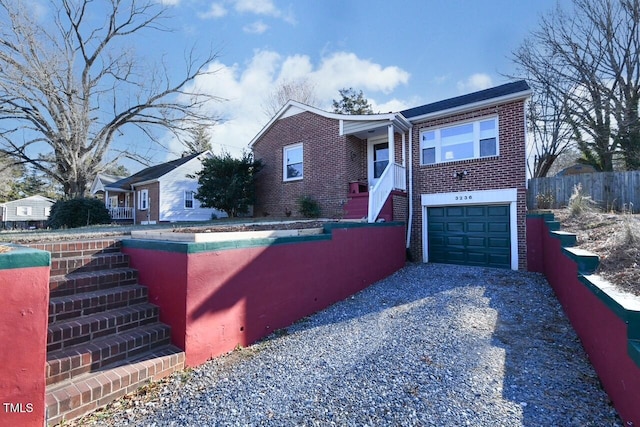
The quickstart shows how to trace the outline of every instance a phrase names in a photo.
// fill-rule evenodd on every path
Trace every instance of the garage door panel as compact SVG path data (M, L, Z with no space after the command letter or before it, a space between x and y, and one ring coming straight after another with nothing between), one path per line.
M467 246L471 248L474 247L479 248L483 248L487 246L487 239L483 237L475 237L469 236L467 239Z
M485 233L487 230L487 224L483 222L468 222L467 225L467 232L472 233Z
M477 216L482 217L486 216L486 211L484 206L471 206L466 208L466 215L469 216Z
M468 252L467 259L467 260L469 264L478 265L486 265L487 263L487 254L483 252Z
M500 254L492 253L487 255L489 255L489 257L488 262L490 266L500 267L505 265L506 264L510 263L510 258L509 254Z
M431 232L436 233L440 232L440 233L445 231L445 227L446 223L430 221L429 223L428 230L431 234Z
M502 238L490 237L488 240L488 245L486 245L490 248L509 248L510 246L510 240L507 238Z
M445 210L445 216L449 218L462 217L464 216L464 211L465 213L464 207L446 207Z
M509 216L509 206L488 206L487 211L487 215L490 217L503 217L508 218Z
M464 236L447 236L445 239L445 245L450 247L454 246L458 246L463 247L465 243L464 240L465 240Z
M427 211L428 231L427 241L430 261L436 262L509 268L511 263L510 244L510 209L508 205L474 205L464 206L429 207Z
M488 224L488 232L493 233L509 233L509 224L507 223L491 222L489 223Z
M454 233L465 232L464 227L465 223L463 222L449 222L447 223L446 224L446 231L450 233Z

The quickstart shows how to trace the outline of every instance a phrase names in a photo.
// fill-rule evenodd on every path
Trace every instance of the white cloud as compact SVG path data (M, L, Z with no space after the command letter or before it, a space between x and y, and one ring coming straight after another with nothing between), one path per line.
M281 82L304 78L314 85L320 108L331 110L331 100L338 97L338 90L345 87L352 87L357 90L363 90L365 95L371 102L376 112L398 111L407 108L407 103L397 99L375 102L375 94L388 95L399 85L408 83L409 73L396 66L384 67L369 60L359 58L354 53L338 52L325 57L315 67L308 55L293 55L285 57L274 51L261 50L256 52L247 64L226 64L219 62L210 65L210 70L218 70L215 74L201 77L196 82L200 90L228 100L211 105L210 111L213 116L221 118L221 122L212 129L212 141L214 150L219 151L221 147L233 154L238 155L270 119L263 111L266 98ZM174 152L180 152L181 148L173 145Z
M295 24L296 20L291 9L285 12L275 6L272 0L219 0L210 4L209 9L205 12L197 13L201 19L216 19L228 15L229 11L225 4L240 14L249 14L272 17L280 19L291 24ZM260 21L255 22L255 23L248 25L243 28L245 32L260 33L264 32L268 27ZM177 4L180 0L157 0L166 2Z
M458 81L457 86L459 93L463 94L485 89L493 86L492 78L487 74L481 73L477 73L472 75L465 81Z
M228 12L224 6L220 3L213 2L210 6L207 12L198 13L198 16L203 19L222 18L220 17L226 16Z
M261 21L257 21L253 23L243 27L243 31L247 33L254 34L262 34L270 27Z
M281 12L277 9L271 0L235 0L235 8L238 12L245 13L252 13L262 15L276 16L280 16Z
M158 0L162 5L169 6L175 6L179 5L181 0Z

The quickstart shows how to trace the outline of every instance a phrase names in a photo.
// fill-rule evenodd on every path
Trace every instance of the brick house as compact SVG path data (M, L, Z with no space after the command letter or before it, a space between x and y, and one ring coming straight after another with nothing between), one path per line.
M212 155L208 151L202 153L189 155L172 161L146 168L132 175L113 182L100 185L97 181L104 177L97 176L91 190L96 189L95 195L101 190L104 195L105 204L114 220L131 221L136 224L154 224L162 222L202 221L211 220L213 215L217 217L227 216L224 212L215 209L201 207L200 202L194 197L198 187L197 178L193 176L202 169L202 160Z
M290 100L250 142L255 156L263 161L264 167L257 179L257 202L253 209L256 216L299 216L298 201L302 196L310 196L319 202L323 217L405 221L408 227L407 249L414 260L491 266L518 269L526 269L525 222L526 200L526 139L525 102L532 92L525 81L517 81L492 88L394 113L366 115L346 115L331 113Z

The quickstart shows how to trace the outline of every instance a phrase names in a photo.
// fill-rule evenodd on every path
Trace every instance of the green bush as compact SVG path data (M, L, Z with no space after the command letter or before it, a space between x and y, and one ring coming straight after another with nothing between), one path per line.
M319 218L321 211L319 203L316 200L309 196L303 196L298 200L299 206L299 211L304 217L309 218Z
M52 206L48 221L48 226L55 229L62 228L75 228L89 225L110 223L111 219L110 215L103 202L97 199L87 198L75 198L73 199L58 201Z

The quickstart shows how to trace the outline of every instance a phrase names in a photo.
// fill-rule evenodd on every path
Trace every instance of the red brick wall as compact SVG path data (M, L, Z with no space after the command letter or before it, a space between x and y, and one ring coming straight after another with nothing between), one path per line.
M518 198L517 202L518 252L520 269L526 269L526 240L525 236L526 204L525 124L524 101L517 101L497 106L489 107L471 112L451 115L414 124L413 131L413 151L412 155L414 184L413 200L414 212L412 227L411 252L414 259L422 259L422 217L421 194L427 194L512 188L517 188ZM420 130L434 128L462 121L497 115L498 115L499 131L499 156L481 159L458 161L429 165L420 165ZM452 173L467 170L468 174L462 181L454 178Z
M284 217L286 211L290 211L292 217L300 217L298 201L302 196L310 196L320 203L322 217L343 217L343 207L347 200L349 182L366 179L366 143L353 136L347 137L339 135L339 121L308 112L304 112L299 114L279 120L255 143L253 148L256 159L262 159L264 166L258 176L256 189L257 199L254 209L254 216L263 216ZM303 180L283 182L283 147L298 143L303 143Z
M158 222L159 218L159 198L160 194L159 187L159 183L155 182L147 185L136 186L135 196L135 204L136 208L135 213L135 222L139 224L141 221L145 221L149 220ZM148 194L150 207L150 211L146 210L140 210L138 204L138 191L148 189Z

